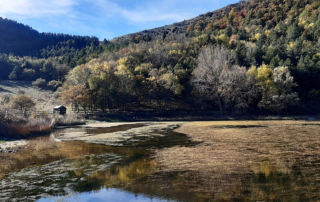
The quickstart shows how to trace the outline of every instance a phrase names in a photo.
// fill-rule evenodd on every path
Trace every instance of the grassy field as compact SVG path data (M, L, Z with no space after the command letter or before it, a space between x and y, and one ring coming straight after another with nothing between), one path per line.
M215 196L216 199L228 201L235 199L240 199L246 201L266 201L277 199L281 201L298 201L304 199L320 199L319 173L320 169L320 121L314 121L209 121L207 122L191 122L183 124L177 131L186 134L194 140L202 143L194 147L176 147L159 150L154 157L160 167L159 172L172 173L179 173L179 183L196 191L203 194L203 198ZM300 200L292 200L296 197Z
M37 105L37 110L40 111L52 111L53 106L59 105L61 104L59 100L54 98L53 95L54 92L50 90L43 90L32 86L31 82L29 81L18 81L0 80L0 97L2 97L6 95L14 96L22 92L24 92L25 95L30 96L36 101Z

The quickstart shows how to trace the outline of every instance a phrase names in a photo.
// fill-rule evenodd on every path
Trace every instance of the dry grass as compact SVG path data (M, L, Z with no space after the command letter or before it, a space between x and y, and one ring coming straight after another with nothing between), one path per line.
M53 91L49 90L45 90L34 87L32 85L30 81L17 81L1 80L0 83L0 89L2 89L2 91L0 91L0 97L2 97L5 95L9 95L12 97L16 96L20 92L24 92L26 96L31 96L37 104L37 110L50 111L52 111L53 106L59 105L61 104L59 100L53 96Z
M51 131L51 120L45 119L30 119L28 122L24 123L6 124L2 124L0 134L0 136L8 138L16 139L21 138L25 138L31 135L42 134L47 133Z
M53 118L54 122L55 125L64 126L80 125L85 124L85 122L84 118L81 117L77 115L73 114L73 115L60 116L56 116Z
M227 173L229 173L241 170L248 171L254 162L268 159L279 168L291 167L298 155L306 155L320 152L320 137L318 134L320 127L320 122L290 121L222 121L220 122L197 122L187 123L177 130L177 132L185 133L195 141L204 142L198 146L190 148L186 147L177 147L163 150L158 153L158 160L169 169L180 170L215 171L222 170ZM169 156L174 159L168 160ZM285 165L280 162L286 161Z
M122 149L107 147L103 145L93 144L89 144L79 141L71 141L55 142L51 137L47 136L40 136L42 137L33 138L29 140L25 147L21 149L16 153L0 153L0 179L4 177L7 173L21 170L22 168L33 167L46 164L55 161L63 159L72 158L76 158L81 157L86 155L106 153L113 153L117 152L119 153L124 152L122 153L129 152L125 149ZM12 149L18 149L17 147Z
M209 193L215 193L219 192L217 187L222 188L226 186L230 192L231 187L238 187L246 176L261 173L267 176L274 172L289 174L292 170L293 166L299 166L300 171L304 173L308 173L318 168L320 160L320 122L294 121L213 121L209 122L195 122L185 123L177 132L185 133L195 141L203 142L195 147L176 147L164 149L157 152L155 158L161 170L166 172L181 171L188 171L191 173L197 173L198 177L203 183L194 184L194 189L205 190ZM231 194L225 190L220 193L226 193Z

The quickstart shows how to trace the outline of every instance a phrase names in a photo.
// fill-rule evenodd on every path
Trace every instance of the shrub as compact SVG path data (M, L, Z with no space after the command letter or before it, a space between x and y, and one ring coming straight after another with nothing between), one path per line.
M54 124L60 126L77 125L81 125L85 124L85 122L83 118L79 117L76 115L60 116L61 115L57 116L56 116L54 120Z
M3 137L11 138L15 139L20 138L25 138L31 135L47 133L51 131L51 121L47 119L42 118L40 119L32 119L27 122L23 122L12 124L5 124L0 123L0 127L3 129L0 132L0 136Z
M16 92L19 94L20 94L24 95L25 93L25 91L24 90L20 90L20 89Z
M60 93L59 92L55 92L53 95L53 98L58 99L60 97Z
M49 88L54 90L58 88L58 87L62 85L62 82L57 80L53 80L49 82L48 85Z
M40 78L36 79L36 80L32 82L32 85L37 87L42 88L47 86L46 80L41 78Z

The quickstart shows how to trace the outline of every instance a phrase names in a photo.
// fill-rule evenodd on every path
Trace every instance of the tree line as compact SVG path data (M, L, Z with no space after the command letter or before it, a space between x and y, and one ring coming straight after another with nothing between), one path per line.
M60 42L50 51L44 51L42 57L50 57L38 67L27 68L25 62L13 67L10 74L12 78L23 79L25 74L34 68L36 76L31 78L37 79L35 85L54 80L58 81L57 86L62 100L73 105L76 110L98 110L107 111L113 109L131 110L135 108L161 111L175 108L188 109L217 109L223 114L226 110L231 112L276 113L283 112L290 113L319 113L320 89L320 17L320 2L313 0L253 0L228 6L221 11L207 14L190 24L185 33L175 29L161 33L146 33L129 39L125 39L112 42L106 40L98 45L93 43L85 48L75 51L75 56L67 48L76 49L65 42ZM67 69L58 79L56 75L56 66L67 64ZM51 59L52 67L46 63ZM10 64L14 64L14 60L10 59ZM3 58L9 58L13 56L7 55Z

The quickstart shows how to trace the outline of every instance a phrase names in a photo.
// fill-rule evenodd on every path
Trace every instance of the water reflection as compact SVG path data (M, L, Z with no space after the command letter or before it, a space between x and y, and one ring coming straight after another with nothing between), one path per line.
M118 202L150 202L148 201L157 202L168 202L172 200L168 200L156 197L152 197L146 196L142 194L136 194L126 191L118 189L112 188L108 188L110 189L103 188L98 191L92 192L82 193L75 196L56 197L52 198L46 198L38 200L38 202L49 202L62 201L62 200L66 202L103 202L107 201Z
M123 131L129 130L129 129L141 127L146 126L146 124L140 123L136 124L129 124L117 126L107 127L90 128L86 128L86 133L89 134L93 135L107 133Z
M91 128L89 129L84 127L66 128L56 130L49 136L43 136L32 138L30 139L28 144L24 146L15 148L20 151L17 153L0 153L0 179L4 177L7 173L20 170L23 168L33 167L46 164L55 161L68 158L76 158L81 157L86 155L108 153L119 153L128 155L128 149L121 149L114 147L110 147L103 145L95 144L91 144L85 143L81 141L59 141L55 137L58 135L70 132L70 131L77 132L81 132L91 134L95 134L100 132L109 133L117 131L124 131L132 128L141 127L145 124L126 124L128 125L123 125L104 128ZM134 150L129 152L134 153Z
M58 142L51 136L38 137L31 140L26 148L15 154L10 154L10 160L5 161L2 165L3 173L7 173L24 168L28 168L16 173L12 173L4 178L0 183L0 197L5 201L19 200L24 198L27 201L33 201L37 199L48 201L58 199L62 196L67 196L68 200L73 201L78 201L77 197L88 195L90 200L94 200L94 193L106 194L107 198L111 190L121 193L127 193L128 198L124 201L131 200L132 194L128 194L129 186L139 179L154 173L156 166L155 162L149 158L152 154L152 149L168 147L179 145L190 146L197 144L189 139L186 135L170 131L155 131L158 135L151 138L147 136L137 136L133 137L134 141L123 142L122 146L108 146L96 144L90 144L79 141L66 141ZM139 200L156 201L168 201L170 198L144 190L143 191L143 183L133 185L136 189L132 191ZM55 134L59 134L73 130L80 130L79 128L58 130ZM106 188L118 188L116 189L110 189L106 190ZM51 198L48 196L56 196L56 198Z

